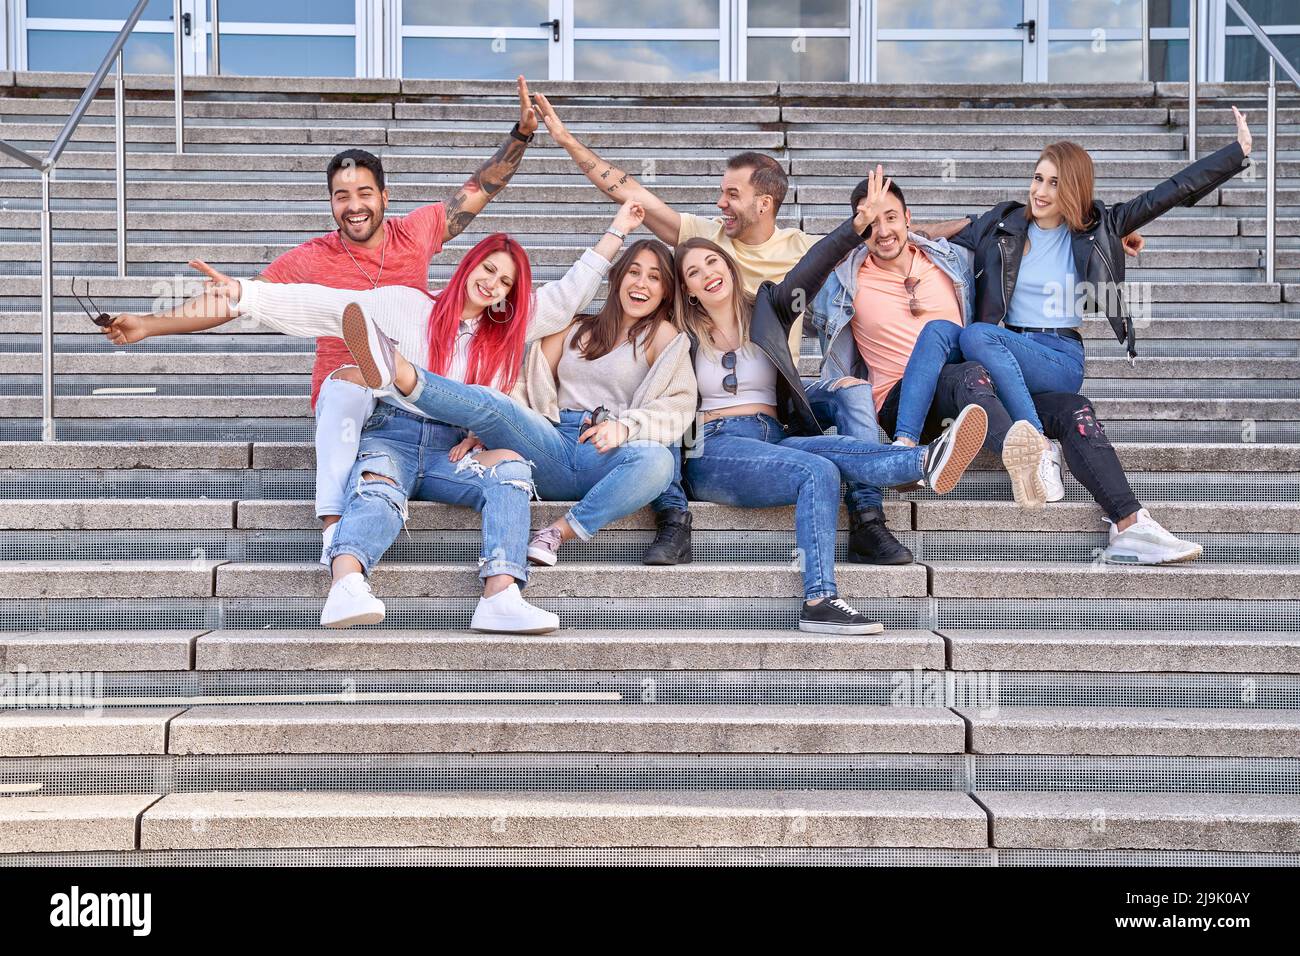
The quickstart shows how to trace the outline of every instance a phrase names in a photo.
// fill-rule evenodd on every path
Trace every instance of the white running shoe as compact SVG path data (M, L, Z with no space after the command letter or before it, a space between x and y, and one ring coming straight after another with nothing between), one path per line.
M1170 533L1151 517L1147 509L1143 508L1137 514L1136 521L1123 532L1118 532L1112 522L1109 532L1109 544L1102 554L1102 560L1107 563L1122 564L1153 565L1190 561L1203 554L1203 547L1197 543L1180 539Z
M372 389L389 388L395 379L397 365L393 342L367 317L359 303L349 303L344 310L342 318L343 337L368 387Z
M1002 461L1011 481L1014 500L1024 510L1035 510L1043 507L1048 497L1040 473L1042 460L1047 453L1049 442L1031 423L1018 419L1009 429L1005 438L1002 453Z
M1049 503L1063 500L1065 496L1065 491L1062 474L1062 457L1060 448L1056 442L1049 439L1047 443L1047 447L1039 461L1038 476L1045 493L1045 501Z
M371 591L369 584L361 573L353 572L333 583L321 614L321 626L332 628L345 628L357 625L371 625L381 623L385 616L385 606Z
M531 605L523 598L517 583L512 583L504 590L491 597L484 596L479 600L472 618L470 628L475 631L526 634L538 634L549 633L559 629L559 620L557 615Z
M328 553L337 531L338 522L335 522L323 528L322 533L322 549L319 563L328 568L331 564Z

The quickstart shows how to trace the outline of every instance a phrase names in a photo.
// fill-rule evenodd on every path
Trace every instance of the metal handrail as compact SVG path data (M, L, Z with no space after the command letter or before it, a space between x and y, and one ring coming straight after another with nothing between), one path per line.
M1300 74L1237 0L1226 0L1227 7L1232 10L1270 56L1267 102L1266 214L1266 246L1264 258L1265 280L1269 284L1275 282L1277 250L1276 236L1277 128L1277 67L1281 67L1300 90Z
M149 0L137 0L68 118L42 159L1 139L0 151L37 171L41 177L41 308L42 442L52 442L56 439L53 409L53 270L50 184L55 166L100 89L110 69L117 62L114 85L115 149L117 200L117 269L119 277L126 277L125 110L124 45L143 14ZM180 0L174 0L176 122L176 150L183 153L181 31Z

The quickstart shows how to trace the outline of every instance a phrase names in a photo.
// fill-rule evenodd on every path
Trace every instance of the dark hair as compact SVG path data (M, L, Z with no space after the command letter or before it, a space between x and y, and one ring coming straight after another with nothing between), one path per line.
M372 173L378 189L383 190L385 186L385 176L381 160L373 154L363 149L351 148L337 153L330 161L326 169L327 181L327 186L332 193L334 175L342 169L362 168L367 169Z
M856 215L859 202L868 195L869 187L869 179L862 179L854 188L850 197L850 215ZM907 210L907 204L903 192L896 182L891 180L887 191L897 198L905 211Z
M657 258L665 296L655 311L636 322L628 332L628 339L632 344L635 356L638 340L649 338L661 320L673 324L676 278L671 250L659 240L646 238L636 241L616 260L609 271L606 301L596 315L579 315L576 320L579 330L570 341L572 347L580 351L584 360L595 360L609 353L621 344L617 338L623 312L619 296L622 281L640 252L649 249Z
M743 152L728 159L726 168L730 170L751 168L750 182L758 194L770 196L774 202L774 213L778 211L783 202L788 190L788 178L780 163L771 157L757 152Z

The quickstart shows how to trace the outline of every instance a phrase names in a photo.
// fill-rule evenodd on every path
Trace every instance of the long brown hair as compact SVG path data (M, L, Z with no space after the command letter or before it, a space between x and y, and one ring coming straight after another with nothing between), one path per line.
M749 340L749 331L755 297L746 292L738 267L730 255L718 244L704 237L691 237L676 246L674 256L677 271L676 312L678 327L690 333L709 354L715 352L712 341L713 322L705 308L688 295L682 270L686 254L693 249L703 249L717 253L728 267L732 281L732 306L739 333L739 347L743 348Z
M1069 141L1061 141L1047 145L1043 150L1034 168L1044 160L1050 161L1057 169L1058 189L1057 200L1063 219L1072 232L1085 232L1094 226L1093 208L1095 175L1093 162L1088 152L1077 144ZM1033 222L1032 207L1027 203L1025 213L1028 221Z
M572 347L577 349L585 360L593 361L611 352L621 344L618 339L623 313L620 297L621 284L640 252L648 250L656 256L664 290L663 300L653 312L637 321L628 331L627 340L631 342L634 357L638 342L652 334L659 321L673 322L676 281L671 254L667 246L656 239L641 239L633 243L613 264L608 275L607 296L602 308L594 315L580 315L575 320L578 330L570 341Z

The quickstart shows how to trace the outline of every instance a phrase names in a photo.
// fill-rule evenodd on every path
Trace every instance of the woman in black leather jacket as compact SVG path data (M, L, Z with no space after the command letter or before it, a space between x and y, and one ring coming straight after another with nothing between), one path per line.
M708 239L692 238L677 246L674 257L678 276L677 313L681 327L688 333L700 396L696 433L685 454L684 476L695 498L746 508L795 504L796 535L804 595L799 630L823 633L855 634L876 633L883 628L838 598L835 576L835 542L841 479L885 488L920 481L941 495L952 489L982 445L988 423L985 411L977 405L965 407L945 434L928 447L894 448L859 438L821 433L787 346L789 330L839 261L868 236L886 187L879 167L856 214L812 247L781 283L763 282L753 299L745 295L737 266L724 250Z
M1175 207L1194 204L1247 167L1252 140L1245 118L1234 106L1237 139L1136 198L1109 206L1093 197L1093 162L1084 149L1068 141L1047 146L1035 167L1027 203L1005 201L975 220L950 240L973 251L975 305L972 322L964 329L952 331L954 346L966 360L978 362L988 370L1014 423L1003 452L1021 456L1026 473L1037 467L1046 501L1064 495L1059 483L1059 450L1046 440L1031 395L1049 392L1078 393L1084 378L1084 351L1080 327L1084 313L1104 314L1132 360L1136 355L1134 325L1124 297L1124 237Z

